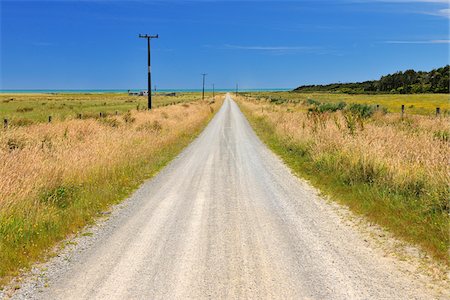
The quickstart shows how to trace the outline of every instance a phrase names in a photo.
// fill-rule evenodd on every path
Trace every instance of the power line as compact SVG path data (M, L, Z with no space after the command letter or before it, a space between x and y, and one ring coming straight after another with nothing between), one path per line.
M205 73L200 74L203 76L203 81L202 96L202 100L204 100L204 96L205 84L205 78L207 74Z
M148 53L148 107L149 111L152 107L151 90L151 72L150 53L150 40L153 38L159 38L159 35L152 35L144 34L146 35L139 34L139 38L145 38L147 39Z

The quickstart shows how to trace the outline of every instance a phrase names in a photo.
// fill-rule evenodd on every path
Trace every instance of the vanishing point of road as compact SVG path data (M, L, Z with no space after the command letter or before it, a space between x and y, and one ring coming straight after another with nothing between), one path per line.
M369 247L355 229L345 224L337 213L305 183L293 176L286 166L258 139L235 102L227 95L223 105L201 135L168 166L155 177L144 184L131 198L119 214L111 217L92 244L76 254L43 290L28 294L26 298L59 299L235 299L239 298L268 299L415 299L429 298L423 291L412 283L385 257Z

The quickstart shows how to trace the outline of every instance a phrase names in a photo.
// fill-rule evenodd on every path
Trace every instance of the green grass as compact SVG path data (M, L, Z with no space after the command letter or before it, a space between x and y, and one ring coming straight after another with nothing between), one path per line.
M312 159L307 145L297 144L287 137L281 136L275 131L275 127L265 117L253 115L244 105L240 105L242 110L248 119L257 134L298 176L306 179L314 186L320 189L324 194L328 195L334 200L347 206L353 211L364 216L394 233L398 237L414 244L420 245L425 251L439 261L448 264L449 260L448 247L449 243L448 230L449 219L447 214L439 212L424 211L419 198L392 190L386 187L372 184L364 178L358 178L354 171L341 172L336 169L336 163L331 155L328 162L323 160L319 161ZM348 180L349 175L352 180Z
M308 93L286 92L257 92L255 93L250 93L251 96L257 98L268 98L275 102L281 103L284 102L302 102L311 99L317 100L321 102L338 103L338 102L355 103L378 105L387 109L388 112L396 112L400 113L402 104L405 105L405 110L407 114L412 114L431 115L435 114L436 107L440 107L442 114L450 114L450 95L446 94L410 94L406 95L394 94L366 95L367 94L355 95L332 93Z
M83 118L98 117L100 113L108 114L123 113L130 110L143 109L147 107L147 96L131 96L121 93L106 93L104 94L0 94L0 117L2 121L6 118L13 124L18 125L25 125L36 122L47 122L50 115L53 120L62 120L68 118L77 118L80 113ZM161 94L152 95L153 107L158 107L173 104L195 101L201 99L201 93L179 93L175 96L165 96Z

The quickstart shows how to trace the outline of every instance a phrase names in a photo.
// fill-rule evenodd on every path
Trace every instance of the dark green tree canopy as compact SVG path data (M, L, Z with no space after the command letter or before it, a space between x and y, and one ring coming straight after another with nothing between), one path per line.
M327 92L350 93L397 93L401 94L416 93L449 93L450 82L449 75L449 65L444 67L432 70L429 72L410 70L396 72L396 73L383 76L378 80L353 83L337 83L325 85L307 85L298 87L293 91L298 92Z

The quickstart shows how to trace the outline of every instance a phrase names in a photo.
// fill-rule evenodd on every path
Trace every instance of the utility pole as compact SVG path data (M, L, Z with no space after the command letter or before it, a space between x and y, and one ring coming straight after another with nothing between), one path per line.
M205 78L207 74L205 73L201 74L203 77L203 81L202 96L202 100L204 100L204 96L205 84Z
M213 100L215 97L215 86L216 85L212 84L213 92Z
M151 72L150 53L150 40L153 38L159 38L159 34L151 36L153 35L144 34L146 35L139 34L139 38L145 38L147 39L148 55L148 107L149 111L152 107L151 92Z

